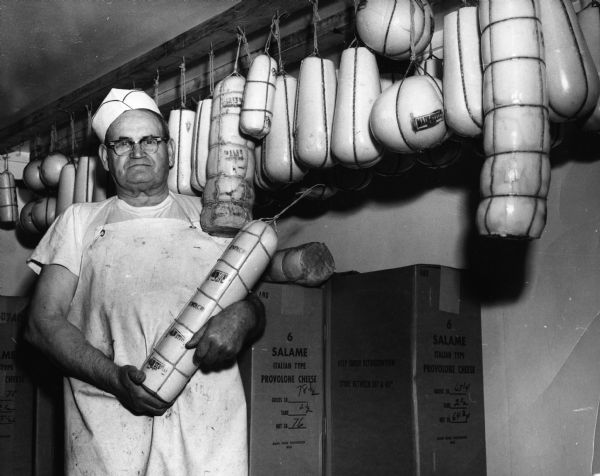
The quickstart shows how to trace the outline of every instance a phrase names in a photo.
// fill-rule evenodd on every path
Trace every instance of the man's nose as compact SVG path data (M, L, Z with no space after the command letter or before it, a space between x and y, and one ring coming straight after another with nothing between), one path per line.
M143 152L141 144L137 142L133 142L132 144L132 148L130 154L131 156L138 157L144 155L144 150Z

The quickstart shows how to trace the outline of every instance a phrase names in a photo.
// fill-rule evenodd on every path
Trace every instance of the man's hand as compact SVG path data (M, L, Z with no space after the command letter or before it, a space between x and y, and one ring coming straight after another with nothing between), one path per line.
M145 374L132 365L125 365L118 368L118 380L113 393L123 406L136 415L157 416L163 415L172 404L166 403L152 395L147 391L141 385L145 379Z
M186 345L187 349L196 348L193 361L203 370L218 370L232 365L246 340L261 331L264 325L264 307L258 298L252 296L244 300L232 304L210 319L190 340Z

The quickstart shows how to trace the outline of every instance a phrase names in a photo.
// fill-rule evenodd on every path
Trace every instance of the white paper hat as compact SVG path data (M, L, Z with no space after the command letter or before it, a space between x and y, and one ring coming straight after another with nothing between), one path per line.
M92 118L92 128L102 143L104 141L106 132L112 123L125 111L135 109L148 109L160 114L160 111L155 101L146 93L140 90L129 90L112 88L96 111Z

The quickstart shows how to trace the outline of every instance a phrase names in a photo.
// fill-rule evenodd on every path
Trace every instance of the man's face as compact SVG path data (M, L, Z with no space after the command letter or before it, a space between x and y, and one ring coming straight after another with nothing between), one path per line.
M168 189L167 184L169 169L173 164L173 144L171 140L167 143L159 142L157 152L149 153L142 150L139 144L135 144L130 153L123 155L117 155L113 149L108 147L104 144L100 146L100 157L105 169L111 173L116 183L118 194L124 193L135 196L141 193L150 195L162 193ZM158 118L148 111L142 110L131 110L123 113L112 123L107 132L106 142L122 139L129 139L137 143L141 138L148 136L161 137L165 134Z

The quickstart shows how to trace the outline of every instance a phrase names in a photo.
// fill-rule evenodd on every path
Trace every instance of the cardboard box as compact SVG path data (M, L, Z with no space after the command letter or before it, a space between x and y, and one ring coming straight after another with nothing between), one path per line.
M326 474L332 476L403 475L478 476L486 474L480 310L479 302L469 295L464 271L439 266L418 265L410 267L359 274L336 275L329 281L327 322L326 377L326 407L327 421Z
M19 297L8 297L0 296L0 469L0 473L4 476L18 476L31 474L33 470L34 450L34 420L35 386L26 370L27 360L19 344L20 336L20 331L25 319L25 309L28 302L27 298Z
M249 476L317 476L322 474L323 456L323 409L324 405L323 354L323 289L284 284L261 283L256 292L266 307L266 327L263 336L240 356L239 362L247 398L249 425Z

